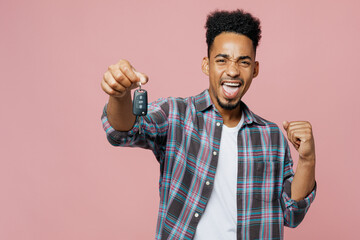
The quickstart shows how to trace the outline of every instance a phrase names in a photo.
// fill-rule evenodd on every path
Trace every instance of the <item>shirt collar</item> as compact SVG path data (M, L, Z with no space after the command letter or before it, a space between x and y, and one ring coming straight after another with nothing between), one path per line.
M213 107L215 111L216 109L211 100L208 88L201 93L199 95L195 96L195 107L198 112L202 112L206 110L211 107ZM260 125L266 125L266 124L263 119L252 112L244 102L241 102L241 108L244 112L244 124L251 124L254 122Z

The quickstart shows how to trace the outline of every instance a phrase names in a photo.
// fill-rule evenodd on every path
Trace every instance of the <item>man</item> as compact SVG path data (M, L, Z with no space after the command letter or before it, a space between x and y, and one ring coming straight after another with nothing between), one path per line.
M315 146L310 123L301 121L289 122L285 121L283 125L289 140L299 152L299 161L295 176L292 167L292 161L287 141L275 124L263 119L252 112L241 100L259 71L259 63L255 60L256 50L261 34L259 20L241 10L231 12L217 11L209 15L206 23L208 51L208 56L203 59L202 70L209 78L209 89L194 97L161 99L149 104L149 110L147 115L138 119L132 114L132 103L130 90L136 87L139 81L143 84L147 83L149 77L137 71L125 59L109 67L102 80L102 89L111 96L102 116L103 125L110 143L116 146L143 147L152 150L160 164L160 203L156 239L283 239L283 226L296 227L302 220L315 196Z

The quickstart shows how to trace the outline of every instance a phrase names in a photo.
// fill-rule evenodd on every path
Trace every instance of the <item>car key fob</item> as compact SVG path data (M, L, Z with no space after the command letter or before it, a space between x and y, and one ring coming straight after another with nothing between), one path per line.
M147 104L148 106L147 97L147 91L141 88L134 91L133 104L133 114L136 116L143 116L147 114Z
M137 118L139 126L139 134L141 134L141 122L140 118L141 116L145 116L147 113L147 107L148 103L147 98L147 91L143 89L141 89L141 82L139 82L139 89L138 89L134 91L133 104L133 114L138 117Z

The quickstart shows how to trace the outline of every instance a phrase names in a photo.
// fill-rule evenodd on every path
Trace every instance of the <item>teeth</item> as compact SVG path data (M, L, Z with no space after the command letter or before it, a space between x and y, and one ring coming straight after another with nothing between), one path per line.
M241 85L238 83L233 83L225 82L224 85L232 87L238 87Z

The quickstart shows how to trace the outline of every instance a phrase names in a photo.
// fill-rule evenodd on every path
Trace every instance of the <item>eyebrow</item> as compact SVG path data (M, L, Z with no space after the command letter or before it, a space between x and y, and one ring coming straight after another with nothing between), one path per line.
M230 56L227 54L219 54L215 56L215 58L220 57L221 57L225 58L230 59ZM252 60L250 56L240 56L236 59L237 61L240 60L248 59Z

